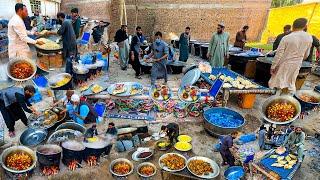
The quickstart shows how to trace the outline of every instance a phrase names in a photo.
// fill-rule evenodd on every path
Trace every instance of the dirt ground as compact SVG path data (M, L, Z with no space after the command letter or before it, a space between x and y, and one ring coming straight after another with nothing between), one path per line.
M36 172L31 179L37 180L44 179L74 180L83 179L98 180L113 179L109 171L109 165L112 160L121 157L126 157L131 160L130 152L118 153L113 148L111 154L106 158L101 159L99 167L85 167L72 172L68 171L64 166L58 175L51 177L43 177ZM193 147L192 151L195 155L204 156L213 159L219 164L222 162L219 153L213 151L213 145L219 141L206 133L201 123L179 122L181 134L189 134L193 139L192 143ZM306 140L306 150L308 150L306 157L301 167L294 177L294 179L303 180L320 179L320 168L318 164L320 163L320 143L318 143L313 139L309 140ZM261 115L259 110L264 100L269 95L257 95L255 104L252 109L242 109L237 106L237 96L232 95L227 106L236 110L242 114L247 120L242 132L247 133L255 131L262 124ZM121 71L117 61L113 60L110 63L110 70L109 74L110 82L132 81L136 81L146 85L150 85L150 79L149 75L144 75L140 81L134 78L134 72L131 67L126 71ZM316 130L320 130L320 111L311 113L302 120L300 119L295 122L295 124L301 124L308 135L313 136ZM5 127L5 139L6 145L0 148L0 152L6 147L19 142L18 138L20 135L26 128L19 120L16 124L16 137L12 139L8 137L7 129ZM116 126L127 124L134 126L141 126L146 124L146 122L142 121L118 119L105 119L104 123L99 126L99 130L104 130L110 120L111 121L115 122ZM303 88L312 88L317 84L319 84L319 78L310 74ZM169 75L168 85L171 87L179 87L181 75ZM148 128L151 133L159 131L161 124L149 124ZM41 108L47 107L51 100L47 98L42 102L35 105ZM190 66L193 63L197 63L200 59L196 57L191 56L188 62ZM163 152L156 154L151 161L158 167L158 158ZM135 172L127 178L130 179L139 179L138 174ZM225 167L222 167L220 171L220 176L216 179L224 179L223 174ZM164 179L182 179L174 176L164 176ZM161 174L158 169L157 175L152 179L161 179ZM1 168L0 169L0 174L4 174ZM0 115L0 124L2 119ZM258 176L254 179L259 179Z

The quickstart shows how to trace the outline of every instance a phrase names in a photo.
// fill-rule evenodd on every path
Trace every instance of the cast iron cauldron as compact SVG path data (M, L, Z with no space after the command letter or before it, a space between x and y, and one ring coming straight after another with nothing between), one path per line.
M102 139L98 138L99 139L95 142L83 142L83 144L85 147L84 154L84 159L88 158L88 156L92 156L93 155L97 157L99 157L103 154L111 151L107 151L112 147L108 145L111 145L106 141Z
M44 144L46 145L41 145L37 147L36 152L40 166L57 166L59 167L61 157L62 153L62 149L60 146L52 144Z
M71 140L70 141L66 141L61 144L62 148L63 155L62 162L67 166L70 161L75 160L79 162L80 164L83 159L83 153L85 149L85 146L81 143L77 141Z

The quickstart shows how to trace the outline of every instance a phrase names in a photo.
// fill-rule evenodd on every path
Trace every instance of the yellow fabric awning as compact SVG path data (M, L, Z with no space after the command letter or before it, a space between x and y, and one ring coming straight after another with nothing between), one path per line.
M269 15L266 27L262 34L260 43L267 43L273 41L276 37L279 34L283 33L283 27L288 24L292 25L292 24L295 19L303 17L308 19L308 33L309 33L318 37L319 39L320 35L320 3L311 3L307 4L301 4L293 6L284 7L278 8L274 8L270 9L269 14Z

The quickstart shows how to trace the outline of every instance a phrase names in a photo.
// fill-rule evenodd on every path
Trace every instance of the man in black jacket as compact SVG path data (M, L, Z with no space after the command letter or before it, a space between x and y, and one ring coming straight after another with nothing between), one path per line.
M29 85L23 88L13 87L12 87L5 89L0 90L0 110L6 125L9 130L9 136L14 138L15 134L14 130L15 131L14 127L15 125L15 121L19 120L20 118L26 127L28 124L28 120L24 112L25 111L29 113L32 113L36 115L40 115L39 114L32 106L29 102L28 100L33 96L35 92L35 88Z
M141 51L140 47L142 44L140 37L143 37L142 32L142 30L140 26L139 25L136 29L136 34L132 39L130 49L130 63L135 71L135 76L137 79L141 79L140 73L141 71L141 67L139 59L139 55L142 50Z
M111 23L106 22L108 23L104 23L103 21L100 21L97 27L96 25L93 29L92 35L95 43L99 43L101 39L103 34L104 34L104 29Z
M276 37L276 39L273 44L273 51L277 49L279 45L282 38L287 35L291 33L291 25L285 25L284 28L284 33L280 34Z
M114 39L117 44L119 47L119 55L120 65L122 70L126 70L127 69L127 65L129 57L129 45L127 31L127 25L122 25L120 29L116 32Z

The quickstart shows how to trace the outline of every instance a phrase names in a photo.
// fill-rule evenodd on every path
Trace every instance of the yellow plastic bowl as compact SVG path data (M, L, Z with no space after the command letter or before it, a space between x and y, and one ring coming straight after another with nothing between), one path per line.
M187 142L188 143L192 141L192 138L190 136L186 135L182 135L178 136L178 141L181 142Z
M174 145L175 149L176 149L180 151L188 151L192 149L192 145L190 143L186 142L178 142Z

